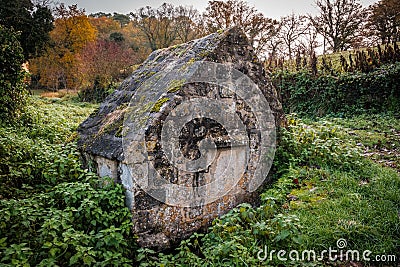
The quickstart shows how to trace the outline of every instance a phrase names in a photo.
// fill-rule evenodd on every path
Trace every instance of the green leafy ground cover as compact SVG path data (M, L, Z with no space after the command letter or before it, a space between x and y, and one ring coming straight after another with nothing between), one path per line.
M87 265L108 266L112 265L131 266L135 245L130 231L131 227L130 212L125 206L123 188L110 182L101 184L94 174L81 169L76 144L76 127L94 110L95 106L67 101L39 99L35 97L30 99L30 103L21 122L15 125L1 125L0 130L0 177L2 186L0 192L0 266L82 266Z
M48 100L32 97L20 124L0 126L0 177L2 185L0 191L0 266L133 266L268 266L338 266L346 261L331 263L326 256L319 261L282 262L275 257L261 261L257 257L261 249L276 250L312 250L321 251L330 247L335 248L337 240L343 237L347 242L346 249L372 250L371 258L375 255L394 255L400 257L400 222L399 213L400 203L399 148L400 121L393 116L377 115L362 115L350 118L301 119L293 115L288 117L289 127L282 131L280 144L275 160L273 182L262 190L260 207L243 204L215 221L206 233L197 233L182 242L176 250L160 253L147 249L137 249L131 230L130 212L124 205L123 187L112 183L100 183L96 175L81 169L75 143L77 126L97 106L78 103L70 100ZM396 266L392 261L386 266Z

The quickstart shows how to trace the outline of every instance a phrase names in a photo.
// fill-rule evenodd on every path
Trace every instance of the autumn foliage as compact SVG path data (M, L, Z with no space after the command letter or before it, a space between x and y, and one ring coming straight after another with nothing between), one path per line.
M77 88L79 85L79 80L76 74L76 67L78 63L77 54L89 43L95 41L96 37L96 29L90 23L83 11L78 9L76 5L67 7L62 4L56 9L56 13L55 27L50 33L52 43L47 49L43 56L36 59L32 60L31 68L32 72L40 77L40 84L47 87L55 90L65 88Z
M125 68L134 62L134 55L131 49L127 49L120 44L107 40L97 40L85 46L77 56L78 64L78 71L81 84L85 87L92 85L97 80L101 85L106 86L111 83L120 76L123 76Z
M400 9L397 0L381 0L367 8L362 7L360 0L315 0L316 8L320 11L317 16L291 14L278 20L270 19L245 0L211 0L202 14L192 6L174 5L165 3L157 7L146 6L125 14L99 12L88 16L75 5L67 6L60 4L54 9L54 27L49 36L51 40L40 56L29 60L33 83L32 88L38 87L54 90L64 89L83 90L96 87L107 88L126 77L134 66L142 62L152 51L192 40L208 34L235 26L243 29L253 46L258 56L266 61L266 66L270 69L278 67L287 61L295 63L297 69L308 64L303 58L316 58L318 49L324 53L345 50L374 45L378 42L385 44L400 41ZM312 68L315 73L316 65Z
M62 4L56 8L54 28L50 33L51 43L47 48L43 56L31 60L30 70L36 79L37 85L51 90L68 89L76 90L88 88L96 81L105 86L120 78L128 67L137 63L134 50L124 43L124 34L120 32L120 23L110 18L104 17L95 18L86 16L83 10L74 5L66 7Z

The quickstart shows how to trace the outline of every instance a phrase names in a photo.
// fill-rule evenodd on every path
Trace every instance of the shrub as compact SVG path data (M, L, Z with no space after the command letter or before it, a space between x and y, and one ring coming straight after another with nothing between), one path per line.
M114 84L110 84L107 86L102 85L97 77L92 87L89 87L80 91L78 94L80 101L94 103L100 103L104 101L106 97L112 93L115 89L115 85Z
M93 109L92 107L79 107L75 105L61 101L53 102L53 100L41 100L34 98L28 98L27 105L22 114L19 121L11 126L4 125L0 127L0 182L3 186L0 189L0 196L7 198L18 198L22 196L26 197L33 193L43 190L49 189L59 183L75 181L81 175L79 157L75 146L72 142L76 136L74 132L79 122L88 116Z
M334 125L327 121L322 121L315 125L306 124L293 116L288 116L288 127L281 130L280 145L277 149L277 154L275 158L275 165L279 166L279 172L287 170L294 166L304 166L318 168L325 167L329 167L337 169L348 169L359 165L361 157L361 150L351 141L345 139L343 132L345 131L342 127Z

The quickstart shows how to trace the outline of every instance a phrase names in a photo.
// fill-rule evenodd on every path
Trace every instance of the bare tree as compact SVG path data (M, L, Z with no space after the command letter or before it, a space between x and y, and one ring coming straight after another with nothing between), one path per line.
M309 16L314 26L321 35L323 36L330 46L330 49L334 52L347 50L359 35L360 27L366 19L366 13L358 0L316 0L316 4L320 12L318 16L313 17Z
M148 42L150 47L153 51L157 49L158 49L157 39L158 37L158 23L157 21L158 19L156 10L149 6L146 6L141 8L134 13L132 12L130 13L133 18L135 22L135 26L137 26L142 32L145 36Z
M293 52L293 48L300 46L300 41L307 31L309 27L309 24L307 24L306 17L301 15L298 16L293 13L281 19L281 30L279 35L282 39L286 47L289 59L292 59Z
M235 26L239 26L247 35L254 48L255 48L257 53L261 53L265 51L268 41L272 35L276 33L275 26L279 23L276 21L265 17L262 13L258 12L255 8L250 6L245 2L241 0L215 1L209 1L207 8L203 15L204 26L207 32L210 33L215 32L221 29L226 29Z
M146 38L151 49L154 50L167 47L179 41L186 42L196 37L195 29L196 27L194 19L199 13L192 7L177 6L176 8L171 4L164 3L157 9L148 6L141 8L135 12L129 13L134 20L134 25L139 28Z
M200 36L202 34L199 30L199 25L200 15L198 11L192 6L186 7L182 6L178 6L175 10L176 14L175 23L176 23L177 37L181 42L185 43Z
M319 35L315 27L313 27L312 23L307 17L307 21L308 25L307 29L304 33L300 41L299 47L303 50L309 55L312 55L316 50L318 48L322 45L320 43L318 40Z
M397 0L380 0L379 2L369 7L369 14L367 26L368 26L370 36L374 36L379 38L382 44L393 42L400 41L400 5Z
M49 6L54 5L54 1L52 0L31 0L32 4L35 6L40 6L44 7L42 6L51 7Z
M159 23L157 23L158 29L159 42L160 48L167 47L171 45L173 43L177 36L177 30L176 25L174 20L175 18L175 9L173 5L171 4L164 3L156 11Z
M135 20L135 24L142 32L145 36L148 42L150 47L153 51L162 48L170 46L176 38L176 31L173 19L174 19L174 7L170 4L163 3L157 10L149 6L143 7L138 10L134 14L132 11L131 15Z
M264 39L266 40L264 49L265 53L266 59L268 59L268 66L271 66L273 62L283 55L284 47L284 43L281 37L280 38L281 23L278 23L273 26L273 32L269 33L267 37L269 37Z

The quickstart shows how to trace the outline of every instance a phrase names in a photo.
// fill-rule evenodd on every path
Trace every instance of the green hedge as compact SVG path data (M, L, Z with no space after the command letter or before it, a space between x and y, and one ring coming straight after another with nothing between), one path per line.
M290 113L294 112L312 117L321 116L329 114L358 114L366 112L375 113L400 113L400 63L396 63L383 66L370 73L356 73L358 74L345 73L338 76L324 75L314 76L305 70L297 72L290 72L285 70L274 72L272 76L275 85L280 94L285 112Z

